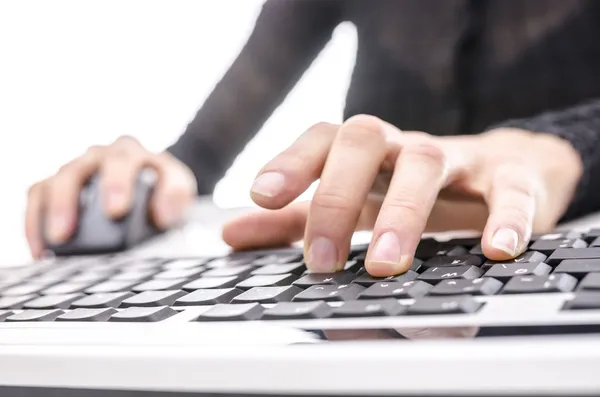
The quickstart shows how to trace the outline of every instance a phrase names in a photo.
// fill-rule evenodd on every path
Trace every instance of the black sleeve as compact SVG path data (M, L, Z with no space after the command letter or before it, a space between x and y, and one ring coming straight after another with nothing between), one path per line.
M231 165L237 156L281 103L331 37L333 31L339 22L336 0L267 0L263 6L248 40L235 61L214 89L179 139L167 150L192 169L197 179L199 194L211 194L215 185Z
M600 210L600 100L593 100L562 111L544 113L538 116L526 119L511 120L493 127L510 127L553 134L566 140L577 150L581 157L584 168L582 177L576 190L574 198L561 221L567 221Z

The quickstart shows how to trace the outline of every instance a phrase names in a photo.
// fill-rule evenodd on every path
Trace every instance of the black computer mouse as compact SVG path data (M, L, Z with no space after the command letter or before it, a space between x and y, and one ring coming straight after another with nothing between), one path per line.
M159 229L155 227L150 217L149 202L153 189L155 179L151 173L143 172L137 178L131 210L122 219L112 219L108 216L103 208L98 175L93 176L83 188L80 194L78 218L76 229L69 240L60 244L52 244L44 237L45 248L58 256L87 255L103 254L119 252L132 247L160 233Z

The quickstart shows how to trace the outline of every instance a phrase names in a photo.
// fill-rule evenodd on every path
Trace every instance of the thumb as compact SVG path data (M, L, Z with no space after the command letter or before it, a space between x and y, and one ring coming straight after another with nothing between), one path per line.
M294 202L281 209L275 210L263 210L263 209L242 215L226 223L222 231L222 239L235 250L257 249L277 247L289 245L303 238L305 227L310 205L310 201L303 202Z

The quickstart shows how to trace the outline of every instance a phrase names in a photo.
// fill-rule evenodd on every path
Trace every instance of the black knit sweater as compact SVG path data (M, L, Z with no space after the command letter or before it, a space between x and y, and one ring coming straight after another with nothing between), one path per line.
M569 141L581 153L585 170L575 198L566 215L567 219L600 209L600 1L561 0L267 0L251 35L242 51L178 140L169 150L190 167L196 175L200 193L210 193L237 156L286 96L331 37L333 29L344 20L356 25L358 40L356 62L346 100L344 118L361 113L376 115L406 130L421 130L436 135L476 134L499 124L555 134Z

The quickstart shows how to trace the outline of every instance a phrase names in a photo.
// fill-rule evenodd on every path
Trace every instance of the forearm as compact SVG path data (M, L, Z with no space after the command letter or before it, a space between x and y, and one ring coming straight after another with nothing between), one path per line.
M600 100L595 100L562 111L550 112L526 119L511 120L493 127L517 128L534 132L551 134L567 141L577 152L582 166L582 172L577 183L571 202L563 216L562 222L600 210ZM556 159L558 166L569 166L561 159Z
M332 32L338 21L336 11L337 1L272 0L266 2L256 22L255 27L246 44L235 61L216 86L177 142L168 150L191 168L197 178L200 193L211 193L215 185L248 142L258 131L271 114L280 104L330 38Z

